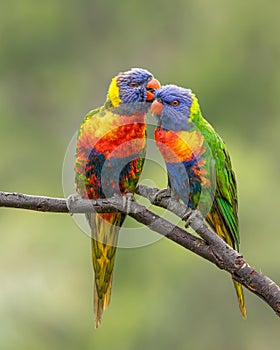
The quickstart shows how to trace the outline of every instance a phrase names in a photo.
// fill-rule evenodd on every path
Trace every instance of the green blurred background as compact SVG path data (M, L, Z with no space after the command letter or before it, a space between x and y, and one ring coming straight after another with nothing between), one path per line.
M197 94L204 114L226 141L231 154L239 185L241 236L241 251L250 264L280 283L279 256L280 239L278 226L280 187L279 137L280 127L280 46L279 1L256 0L240 1L173 0L170 4L160 1L115 1L63 0L57 1L11 0L0 3L0 108L1 190L63 197L61 174L64 155L69 142L88 110L103 103L110 78L120 71L137 66L149 69L163 84L174 83L192 88ZM146 247L134 249L118 249L111 305L98 332L93 330L92 302L92 275L89 240L74 223L70 216L61 214L47 214L11 209L0 209L0 349L206 349L277 349L279 345L279 319L265 303L246 290L248 321L242 321L230 277L209 263L165 239Z

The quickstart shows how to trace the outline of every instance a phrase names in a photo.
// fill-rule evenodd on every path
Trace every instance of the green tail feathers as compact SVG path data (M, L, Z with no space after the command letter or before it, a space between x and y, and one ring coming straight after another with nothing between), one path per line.
M245 321L247 317L245 302L245 300L242 285L238 282L234 280L233 281L236 292L239 304L239 307L242 315L244 319Z
M101 323L102 316L103 312L108 306L110 302L111 291L112 285L112 277L113 275L111 271L109 284L107 285L107 289L100 293L100 290L98 290L96 278L95 277L94 286L94 318L95 328L98 328Z
M89 219L92 232L92 260L94 271L94 307L95 327L96 329L100 325L103 312L108 306L110 302L114 264L116 255L118 235L120 227L121 218L121 214L93 214Z

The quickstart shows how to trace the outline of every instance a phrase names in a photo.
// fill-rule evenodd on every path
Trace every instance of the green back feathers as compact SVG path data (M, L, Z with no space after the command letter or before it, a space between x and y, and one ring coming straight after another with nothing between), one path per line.
M211 211L216 211L220 218L224 223L224 225L233 247L238 250L240 240L239 236L238 219L237 188L235 176L232 167L230 158L224 142L214 129L203 117L200 111L196 97L194 101L195 105L195 109L190 109L197 112L192 114L192 120L203 136L211 152L214 159L213 163L215 166L216 186L213 205Z

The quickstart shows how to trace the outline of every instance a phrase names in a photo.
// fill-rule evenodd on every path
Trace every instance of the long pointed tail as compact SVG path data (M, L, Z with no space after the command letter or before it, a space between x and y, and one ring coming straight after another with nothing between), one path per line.
M239 307L242 315L245 320L247 317L245 302L245 300L242 285L238 282L234 280L233 281L233 282L236 292L239 304Z
M97 276L96 272L95 271L94 290L94 316L95 328L98 328L101 322L103 312L108 306L110 302L111 291L112 285L113 269L111 272L107 271L107 274L109 279L109 283L104 279L103 283L100 281L102 280L95 276ZM115 252L114 254L113 261L115 257ZM107 270L106 267L108 266L103 267ZM102 283L104 287L103 289L102 287ZM114 262L111 264L114 265Z
M116 252L117 248L116 248L120 226L122 219L122 214L94 214L90 215L89 220L92 232L92 261L95 274L94 279L94 307L95 327L96 329L100 325L103 312L109 305L111 292L114 265Z
M228 233L228 231L223 220L223 216L221 214L217 213L213 210L213 211L209 213L206 219L209 224L218 235L228 244L232 247L234 247L238 249L238 247L235 247L235 243L231 237ZM238 282L234 280L233 281L233 282L236 292L240 310L243 318L246 319L247 317L244 295L242 285Z

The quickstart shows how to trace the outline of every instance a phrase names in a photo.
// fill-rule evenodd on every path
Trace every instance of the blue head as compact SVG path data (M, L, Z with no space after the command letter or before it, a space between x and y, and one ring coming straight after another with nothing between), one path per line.
M113 78L108 91L108 96L113 106L118 106L121 104L133 103L140 102L153 101L155 89L158 89L160 86L159 82L156 80L150 72L144 69L140 68L132 68L131 70L124 72L119 73L116 77Z
M166 85L155 91L154 101L151 107L151 112L157 117L159 126L164 129L176 131L184 130L188 130L190 127L190 123L193 113L197 113L198 109L198 104L197 100L195 96L190 89L186 89L175 85Z

